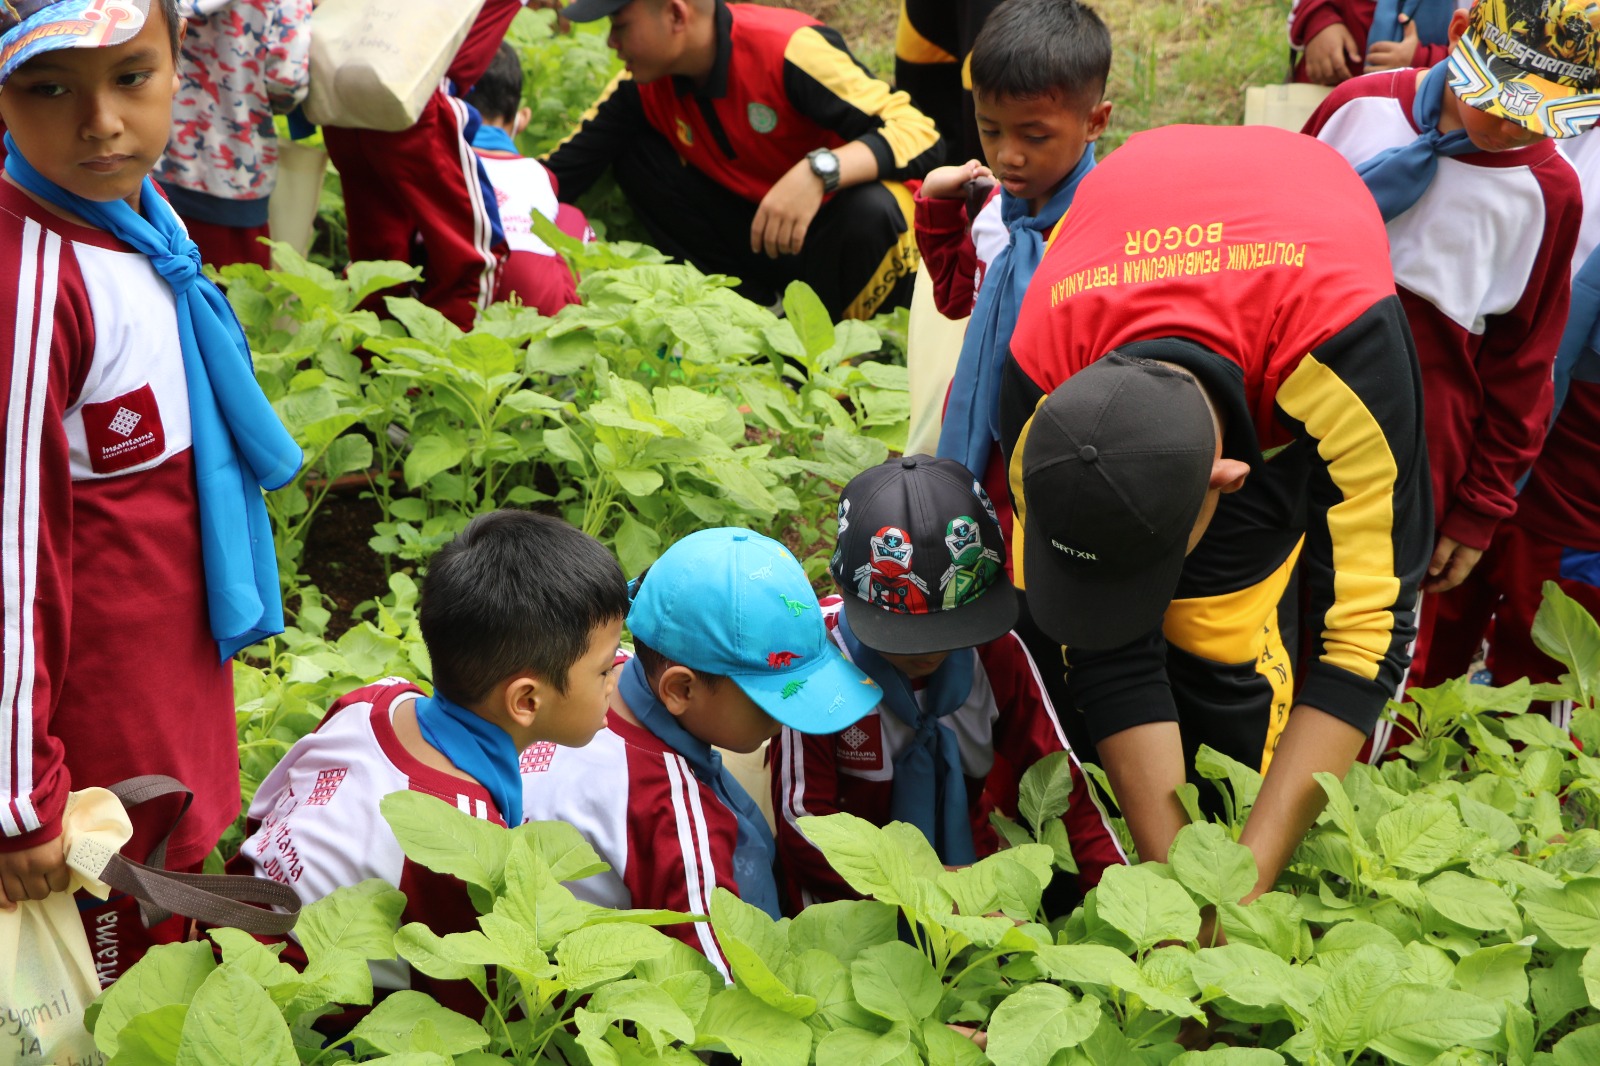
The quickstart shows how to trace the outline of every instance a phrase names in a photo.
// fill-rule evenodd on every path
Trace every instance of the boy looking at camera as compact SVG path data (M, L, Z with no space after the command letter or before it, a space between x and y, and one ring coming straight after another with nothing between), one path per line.
M797 825L800 817L845 811L879 825L905 821L921 829L947 865L967 865L998 850L1001 842L987 817L993 809L1015 818L1020 775L1045 756L1066 750L1072 760L1073 790L1063 822L1083 890L1096 885L1105 867L1126 861L1101 809L1093 802L1033 659L1013 629L1018 613L1017 595L1003 567L1005 546L989 498L967 469L948 459L909 455L868 469L845 486L839 506L839 540L829 568L840 593L821 605L830 638L879 687L880 703L848 729L811 737L786 727L774 749L772 781L780 860L790 880L790 908L855 896Z
M0 6L0 125L8 131L0 201L0 402L6 413L0 503L9 518L0 537L0 583L5 589L0 707L0 909L67 887L60 818L69 792L151 773L175 777L194 794L186 811L176 795L131 810L134 834L122 854L143 862L168 832L164 866L196 871L240 809L231 655L283 628L279 580L262 490L287 484L303 458L255 382L246 341L221 292L200 274L199 252L148 175L169 141L181 25L173 0L14 0ZM103 959L116 959L106 983L140 958L149 944L181 938L183 918L143 929L127 896L82 911Z
M582 746L602 727L615 680L614 663L628 596L621 569L601 544L558 519L525 511L503 510L479 516L433 557L424 583L419 620L433 669L434 693L394 676L357 689L336 701L316 730L295 744L261 784L250 810L252 832L234 863L243 871L288 883L306 903L373 877L403 890L408 900L401 922L423 921L439 934L476 929L476 913L461 882L409 860L379 809L384 795L407 790L431 795L468 814L497 825L522 825L521 752L539 741ZM379 992L416 986L474 1018L484 1009L479 993L464 981L434 984L399 961L373 963L374 980Z
M662 908L708 915L713 890L721 886L775 918L780 915L773 835L755 801L724 766L716 748L750 754L785 727L804 733L829 733L848 728L876 704L881 695L873 681L846 661L828 640L820 607L800 564L782 544L743 528L701 530L677 542L636 581L628 622L635 653L622 668L605 728L587 748L538 745L524 759L524 811L528 820L564 820L580 830L612 869L571 885L580 897L609 907ZM703 953L727 977L728 967L708 922L663 927Z

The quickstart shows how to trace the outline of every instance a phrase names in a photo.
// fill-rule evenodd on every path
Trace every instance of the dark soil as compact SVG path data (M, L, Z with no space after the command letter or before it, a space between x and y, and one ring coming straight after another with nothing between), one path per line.
M369 546L374 524L381 519L382 513L376 500L361 498L359 489L330 492L313 519L301 566L312 582L332 601L333 616L328 629L328 639L336 638L354 623L350 613L358 605L386 594L388 589L385 559Z

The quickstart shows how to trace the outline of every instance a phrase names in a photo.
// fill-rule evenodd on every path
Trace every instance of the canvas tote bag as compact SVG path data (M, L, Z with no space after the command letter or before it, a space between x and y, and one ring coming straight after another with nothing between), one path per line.
M318 125L394 131L406 129L416 122L477 17L484 0L324 0L314 12L311 24L310 89L303 106L306 117Z

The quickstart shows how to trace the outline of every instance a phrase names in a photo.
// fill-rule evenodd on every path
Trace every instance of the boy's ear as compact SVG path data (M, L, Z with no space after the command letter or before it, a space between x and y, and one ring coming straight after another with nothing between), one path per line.
M514 117L512 130L513 136L519 135L527 128L532 116L532 112L530 107L524 106L519 108Z
M1447 31L1447 38L1449 46L1453 49L1457 42L1464 33L1470 21L1470 11L1458 9L1452 15Z
M1113 105L1110 101L1103 100L1091 108L1087 117L1086 134L1086 142L1092 142L1098 140L1105 132L1108 127Z
M507 683L501 698L502 711L511 722L524 729L532 726L540 709L540 702L545 689L540 681L532 675L525 674L514 677Z
M655 684L658 698L671 714L680 718L689 707L695 681L694 670L679 664L673 664L662 671Z

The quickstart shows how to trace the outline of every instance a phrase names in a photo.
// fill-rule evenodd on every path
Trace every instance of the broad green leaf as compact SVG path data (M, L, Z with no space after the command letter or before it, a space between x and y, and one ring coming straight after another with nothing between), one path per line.
M605 1017L608 1021L627 1020L647 1031L657 1046L666 1045L671 1039L690 1044L695 1038L696 1026L667 990L641 980L625 980L604 986L591 997L587 1005L589 1012Z
M1350 954L1334 968L1313 1007L1311 1019L1317 1038L1328 1051L1351 1052L1364 1047L1372 1037L1367 1024L1373 1009L1398 982L1401 963L1394 955L1370 944Z
M806 1066L811 1057L811 1030L805 1023L768 1005L742 989L730 986L712 997L701 1019L695 1045L697 1049L725 1048L749 1066Z
M1504 1032L1507 1048L1506 1066L1531 1066L1534 1054L1535 1027L1533 1017L1528 1008L1518 1003L1509 1003L1507 1007L1507 1016Z
M1099 1001L1092 997L1079 1000L1063 989L1050 984L1030 984L1011 994L997 1006L990 1021L987 1053L992 1060L1007 1066L1046 1066L1059 1050L1075 1046L1091 1035L1100 1022L1101 1012Z
M798 955L811 948L826 951L846 965L864 949L897 939L895 908L886 904L869 900L844 900L811 905L804 908L788 923L789 950Z
M362 1041L379 1051L390 1054L429 1051L452 1055L487 1047L490 1037L477 1023L440 1005L430 996L411 990L400 990L391 993L358 1023L349 1035L351 1039ZM418 1029L426 1026L425 1037Z
M924 954L899 940L871 947L860 953L850 966L852 987L857 1001L869 1011L892 1022L915 1024L932 1015L942 996L942 988L937 975Z
M1062 751L1052 753L1039 760L1024 773L1019 785L1018 800L1018 812L1038 834L1042 825L1048 821L1058 818L1066 812L1073 788L1071 753Z
M1231 903L1217 907L1222 930L1229 942L1250 944L1267 950L1287 960L1303 958L1311 953L1311 938L1303 920L1298 915L1295 897L1282 892L1270 892L1258 897L1247 905Z
M214 970L194 993L183 1027L175 1059L176 1066L235 1066L247 1062L270 1066L293 1066L298 1063L291 1035L282 1015L265 990L242 971L225 965Z
M1371 1009L1362 1030L1362 1043L1402 1066L1425 1066L1443 1051L1455 1045L1492 1036L1501 1027L1501 1015L1493 1005L1467 993L1423 985L1405 984L1388 988Z
M1375 833L1380 851L1387 862L1402 869L1419 874L1431 873L1454 858L1464 836L1458 815L1453 807L1443 802L1410 803L1386 814L1378 820Z
M614 478L626 493L635 496L648 496L659 490L664 483L663 475L653 470L631 470L609 470L610 476Z
M1554 581L1546 581L1543 586L1543 602L1535 616L1531 634L1533 641L1542 651L1566 665L1584 703L1592 707L1600 696L1600 627L1584 608L1560 589Z
M1184 1052L1172 1060L1169 1066L1282 1066L1287 1061L1281 1054L1266 1048L1221 1047L1200 1051Z
M481 989L485 987L485 965L498 961L493 946L484 933L473 931L454 933L441 937L421 923L409 923L396 933L394 942L397 953L419 971L433 978L444 980L468 980Z
M1558 889L1532 887L1522 891L1517 899L1524 912L1552 942L1564 948L1585 949L1600 941L1600 878L1582 878L1570 882Z
M526 838L532 848L543 860L548 868L551 878L559 882L575 881L609 869L608 865L578 829L569 823L560 821L530 821L509 831L512 838Z
M917 880L907 857L877 826L848 813L837 813L824 816L809 816L798 819L799 829L823 854L833 868L856 893L895 905L914 906L919 896Z
M767 1003L802 1020L815 1012L816 1002L808 996L797 995L779 975L787 969L789 954L786 935L766 913L740 899L720 885L714 890L711 904L712 924L737 984Z
M992 1061L972 1040L956 1032L934 1018L922 1022L921 1030L928 1066L984 1066Z
M1422 890L1427 902L1445 918L1469 929L1481 931L1506 930L1520 935L1521 920L1517 909L1502 889L1492 883L1452 871L1446 871L1422 884Z
M281 1007L290 1003L304 982L301 974L292 966L279 960L279 954L285 945L277 944L269 947L248 934L236 929L223 927L207 930L207 935L222 948L224 960L227 964L242 971L268 991L275 1003Z
M1191 973L1204 994L1215 989L1232 1000L1250 1007L1271 1008L1288 1007L1301 1019L1310 1013L1311 1002L1317 995L1316 985L1303 968L1294 968L1275 954L1249 945L1232 943L1218 947L1201 949L1194 957Z
M659 557L661 550L661 539L657 532L629 515L624 515L613 537L613 544L625 573L637 575L641 573Z
M1053 979L1081 987L1104 988L1126 990L1141 984L1143 980L1138 966L1125 954L1111 947L1088 944L1071 944L1041 947L1035 954L1035 960L1042 970Z
M835 332L832 320L816 293L805 283L797 281L789 284L783 298L785 317L810 359L815 360L835 345Z
M631 972L639 960L660 956L667 951L669 938L652 927L623 923L609 923L580 928L567 935L555 948L555 959L561 969L559 978L574 990L590 989L596 985L615 980Z
M120 1030L135 1016L170 1005L190 1003L199 988L217 966L210 946L201 942L152 946L141 960L100 996L96 1004L99 1009L92 1026L97 1047L109 1057L117 1053Z
M1481 948L1461 958L1455 969L1454 980L1457 988L1490 1002L1511 1002L1527 1004L1529 995L1529 985L1526 971L1532 957L1532 936L1525 942L1493 945Z
M525 983L554 976L554 966L540 947L534 932L506 915L494 912L478 917L480 928L488 940L495 964L511 970Z
M1258 877L1257 867L1253 855L1248 848L1234 841L1223 827L1214 823L1196 823L1181 828L1169 850L1168 861L1180 884L1210 904L1236 903L1254 888Z
M883 1066L900 1058L910 1047L909 1031L903 1026L897 1025L887 1033L881 1034L855 1028L835 1030L822 1037L817 1043L814 1061L817 1066Z
M1131 939L1140 950L1145 950L1164 940L1193 941L1199 932L1200 914L1194 902L1178 883L1161 876L1148 863L1131 866L1113 866L1106 870L1096 892L1099 917Z
M416 791L400 791L383 796L378 804L381 812L408 857L436 872L450 874L492 892L499 886L512 838L504 828L462 812L439 798Z
M403 471L407 485L413 489L420 489L437 474L456 468L468 454L469 446L464 437L431 434L413 439L411 449L406 458Z
M796 957L788 971L788 977L797 992L814 1000L817 1009L807 1019L809 1025L819 1036L835 1029L848 1028L879 1030L883 1025L882 1020L865 1009L855 999L847 966L828 952L816 949L807 949Z
M1579 970L1591 1006L1600 1006L1600 944L1589 948L1584 955Z
M1563 952L1555 956L1551 965L1536 970L1531 977L1530 986L1538 1027L1541 1034L1555 1027L1572 1012L1589 1006L1587 991L1581 975L1581 963L1584 953L1575 950Z
M1558 1041L1552 1050L1554 1066L1591 1066L1600 1061L1600 1025L1592 1025L1572 1031Z
M187 1003L173 1003L137 1015L127 1021L118 1033L118 1050L114 1057L105 1061L116 1064L128 1063L137 1066L165 1066L175 1061L189 1007ZM16 1033L9 1033L7 1037L16 1037Z
M1235 805L1235 818L1242 821L1256 801L1263 779L1257 768L1242 763L1205 745L1201 745L1195 756L1195 768L1200 775L1212 781L1226 780L1230 786Z
M371 468L373 464L373 449L370 441L355 434L347 434L332 441L324 455L321 465L330 477L363 472Z

